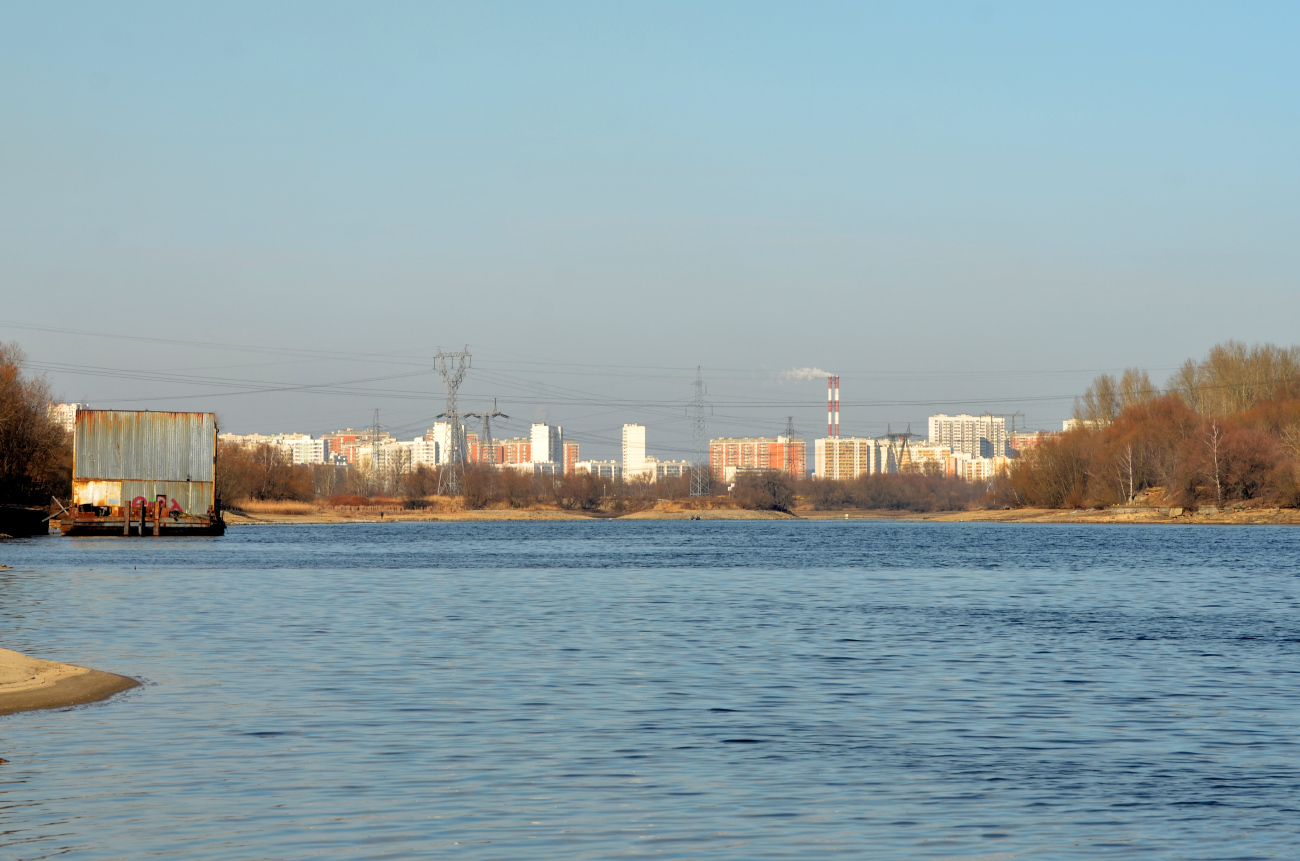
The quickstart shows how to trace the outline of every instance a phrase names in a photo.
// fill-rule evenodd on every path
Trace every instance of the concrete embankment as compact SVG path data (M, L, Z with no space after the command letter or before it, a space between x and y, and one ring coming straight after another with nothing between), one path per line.
M60 708L97 702L139 685L137 681L128 677L78 666L33 658L12 650L0 649L0 715L26 711Z

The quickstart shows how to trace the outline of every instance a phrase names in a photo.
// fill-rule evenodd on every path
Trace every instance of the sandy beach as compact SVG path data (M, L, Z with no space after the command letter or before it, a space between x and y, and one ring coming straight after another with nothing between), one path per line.
M96 702L137 686L138 682L128 677L78 666L39 659L11 650L0 649L0 715L33 710L60 708Z

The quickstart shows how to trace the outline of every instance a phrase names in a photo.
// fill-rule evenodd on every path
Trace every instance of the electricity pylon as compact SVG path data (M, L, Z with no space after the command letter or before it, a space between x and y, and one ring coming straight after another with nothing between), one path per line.
M467 345L463 351L445 352L439 348L435 356L438 362L438 371L447 388L446 409L442 416L449 425L448 442L448 454L439 473L438 495L460 496L466 451L465 439L457 404L458 389L471 363L471 354Z
M380 481L379 451L379 435L380 431L379 416L379 409L375 408L371 432L371 457L369 467L369 480L371 487L371 492L380 492L384 489L379 487Z
M798 432L794 427L794 423L793 416L788 416L787 423L784 433L787 440L785 451L785 463L786 469L791 478L796 479L802 479L806 476L796 472L795 467L794 449L793 440Z
M706 496L710 494L710 478L709 445L705 415L706 408L712 415L712 405L704 400L705 388L702 378L701 368L697 365L697 376L694 383L695 391L694 401L690 409L692 413L694 450L695 455L691 473L691 496Z
M482 430L479 442L479 462L494 465L496 461L496 455L491 436L491 418L511 418L497 409L497 402L495 398L491 412L469 412L465 413L465 418L478 418L482 420Z

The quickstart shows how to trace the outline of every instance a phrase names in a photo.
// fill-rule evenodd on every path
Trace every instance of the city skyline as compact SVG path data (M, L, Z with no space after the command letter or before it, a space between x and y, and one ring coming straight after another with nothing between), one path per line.
M710 402L715 408L708 418L710 437L780 436L791 419L799 436L815 439L827 415L826 376L819 368L802 368L783 371L725 369L719 372L724 384L710 387ZM583 439L586 454L602 460L621 457L620 429L629 417L641 417L639 424L655 429L660 453L673 459L694 457L690 442L689 397L680 391L678 399L651 402L565 390L556 400L519 398L533 414L574 429L568 436ZM936 414L964 412L999 417L1018 424L1010 430L1056 431L1071 414L1078 392L981 401L977 399L917 399L889 404L851 395L836 403L849 418L842 421L845 436L874 438L905 430L926 437L928 421ZM423 432L437 423L445 392L406 391L395 396L391 391L376 398L398 401L396 421L389 410L379 409L380 429L397 438ZM239 425L227 425L218 405L223 431L239 435L256 434L274 435L305 434L316 436L354 426L366 432L373 422L375 410L368 409L348 422L327 415L313 424L282 422L254 417ZM87 397L75 402L94 408L123 409L178 409L167 397L151 407L136 404L152 402L149 398L107 403ZM497 419L494 437L527 436L533 422L521 419ZM462 389L462 410L482 406L487 399L477 395L473 367ZM696 369L676 369L647 369L658 378L670 371L688 385ZM199 403L206 409L220 403L225 392L209 399L191 394L180 399L186 404ZM862 421L872 411L912 417L898 420ZM637 369L627 368L613 373L620 378L634 376ZM1092 376L1121 369L1091 369L1078 372ZM593 409L605 419L595 424L584 411ZM423 376L438 384L432 362ZM332 387L322 385L322 394L334 399ZM493 397L498 406L512 406L510 400ZM742 383L727 393L727 381ZM492 373L498 379L512 380L508 374ZM471 421L464 426L472 432L478 425ZM565 420L566 415L579 416L577 421ZM535 385L526 379L513 384ZM850 393L858 382L850 379ZM423 406L408 406L412 399ZM40 362L30 364L40 372ZM1007 380L1021 379L1008 373ZM871 376L862 383L871 386Z

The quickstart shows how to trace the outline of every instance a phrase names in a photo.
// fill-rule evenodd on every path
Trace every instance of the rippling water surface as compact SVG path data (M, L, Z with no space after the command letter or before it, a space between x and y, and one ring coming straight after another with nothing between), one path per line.
M234 528L224 539L40 539L1 543L0 646L141 677L148 685L102 705L0 717L0 853L5 858L736 858L1300 858L1300 530L1252 528L690 521L686 522L447 523Z

